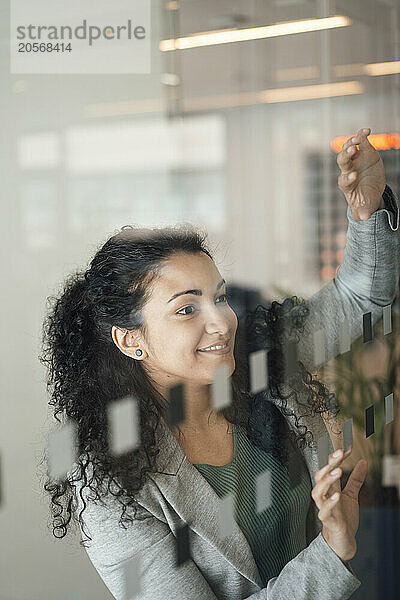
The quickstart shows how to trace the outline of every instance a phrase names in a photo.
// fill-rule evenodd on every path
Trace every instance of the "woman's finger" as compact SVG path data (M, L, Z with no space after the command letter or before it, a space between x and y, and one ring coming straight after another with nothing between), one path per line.
M328 464L323 467L315 472L314 478L317 483L325 474L341 464L341 462L350 456L352 451L352 447L351 447L344 453L343 449L340 449L329 455L328 460ZM335 456L336 452L339 452L338 456Z
M366 475L368 470L368 462L364 459L360 459L357 463L351 473L347 481L347 483L343 491L345 491L348 496L355 500L359 499L358 498L359 492L365 480Z
M360 129L357 133L357 137L361 138L360 139L360 145L365 148L373 148L368 139L368 135L372 132L370 128L363 128L365 129Z
M324 501L318 513L318 518L322 521L320 522L326 523L332 516L332 512L335 507L338 503L340 499L341 493L337 491L331 496Z
M327 497L331 496L332 491L337 491L338 487L340 489L340 485L338 486L338 480L342 473L342 469L338 467L332 470L326 474L316 485L313 489L311 494L318 508L321 508ZM335 490L331 489L334 483L335 485Z
M351 145L356 145L360 143L361 139L360 135L357 134L347 139L342 148L342 149L346 149Z
M353 159L360 153L357 149L357 142L350 142L343 145L342 151L338 154L337 159L337 163L342 172L342 173L346 174L353 169Z

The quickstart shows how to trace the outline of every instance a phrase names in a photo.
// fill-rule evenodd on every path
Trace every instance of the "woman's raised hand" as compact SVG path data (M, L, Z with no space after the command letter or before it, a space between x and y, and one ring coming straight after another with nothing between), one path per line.
M343 561L347 561L354 557L356 550L356 543L355 536L359 523L359 512L358 495L367 474L368 464L366 460L359 460L350 475L346 485L341 492L340 477L342 473L341 464L351 453L351 447L345 454L343 450L338 450L329 456L328 464L315 473L316 484L312 491L311 495L319 510L318 517L323 524L322 533L325 540L332 549Z
M341 151L337 157L337 163L341 171L338 180L338 186L344 194L352 212L353 217L357 220L367 220L377 210L384 207L382 196L386 183L385 171L382 160L378 152L369 142L368 135L372 132L369 127L358 131L356 135L346 141Z

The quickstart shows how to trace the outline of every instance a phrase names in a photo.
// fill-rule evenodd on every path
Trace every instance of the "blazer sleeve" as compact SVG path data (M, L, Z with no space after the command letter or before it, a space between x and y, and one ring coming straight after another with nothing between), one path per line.
M382 316L382 308L392 303L395 298L400 274L400 241L398 200L387 185L383 196L386 208L378 210L367 221L355 221L348 206L347 211L348 225L347 242L342 263L333 279L307 301L310 311L306 321L304 332L298 343L298 357L309 371L313 372L323 364L339 354L341 323L348 320L351 343L363 334L363 314L371 312L372 323L375 324ZM314 355L314 334L319 330L323 330L325 345L325 360L318 362Z
M361 584L357 577L347 569L340 559L327 543L320 532L317 537L301 552L293 559L287 563L278 576L269 580L266 587L260 591L246 598L246 600L285 600L289 598L296 600L319 600L324 597L333 600L347 600Z

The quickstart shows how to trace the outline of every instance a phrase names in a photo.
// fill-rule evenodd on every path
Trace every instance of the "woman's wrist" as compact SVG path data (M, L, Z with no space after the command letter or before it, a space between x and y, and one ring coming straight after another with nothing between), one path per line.
M339 557L343 564L348 568L347 561L351 560L355 556L356 550L356 544L355 539L349 540L345 540L341 539L335 542L330 538L329 534L325 528L323 528L321 533L326 542L329 546L335 553Z

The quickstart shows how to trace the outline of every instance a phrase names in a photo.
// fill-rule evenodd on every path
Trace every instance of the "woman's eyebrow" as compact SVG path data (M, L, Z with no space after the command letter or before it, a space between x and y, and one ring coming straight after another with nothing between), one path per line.
M177 293L173 295L167 303L171 302L173 300L179 296L187 294L197 295L200 296L202 295L202 291L199 289L194 289L192 290L188 290L180 292ZM222 285L227 283L226 282L224 278L217 284L216 289L216 291L218 291Z

